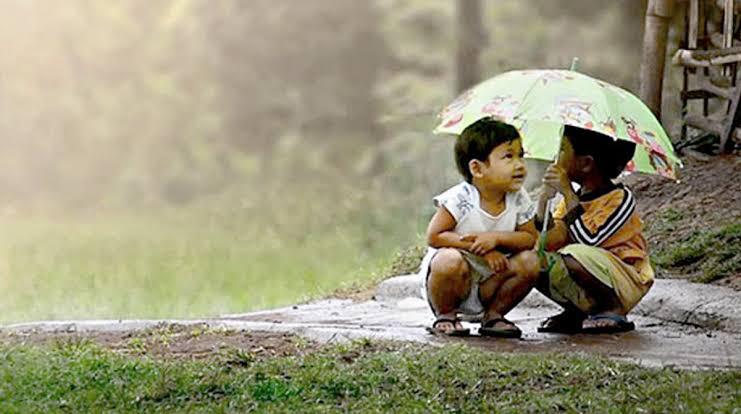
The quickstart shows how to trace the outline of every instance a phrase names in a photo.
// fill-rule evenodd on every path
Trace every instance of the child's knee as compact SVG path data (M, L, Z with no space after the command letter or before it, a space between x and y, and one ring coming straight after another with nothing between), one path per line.
M541 268L539 259L537 255L534 251L524 251L519 253L514 257L511 260L514 266L514 270L517 274L520 277L528 279L534 286L539 278Z
M430 266L430 270L432 275L449 277L462 280L468 277L469 270L468 265L462 254L458 250L450 248L443 248L438 251L432 260Z

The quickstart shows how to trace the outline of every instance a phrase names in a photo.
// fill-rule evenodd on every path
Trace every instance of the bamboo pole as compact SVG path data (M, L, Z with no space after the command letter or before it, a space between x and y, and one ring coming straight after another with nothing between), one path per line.
M733 32L734 2L734 0L725 0L724 9L724 14L723 37L724 35L723 46L725 48L732 48ZM726 76L730 75L730 67L727 66L723 68L723 74Z
M732 47L733 29L733 21L734 11L733 13L734 0L725 0L724 17L724 42L723 47L728 48Z
M698 32L699 20L699 0L690 0L689 9L689 18L688 22L689 28L688 43L687 47L690 49L696 49L697 47Z

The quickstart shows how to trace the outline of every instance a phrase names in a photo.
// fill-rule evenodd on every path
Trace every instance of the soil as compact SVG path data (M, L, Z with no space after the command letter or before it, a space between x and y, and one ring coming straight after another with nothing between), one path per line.
M675 182L661 177L635 174L621 180L634 191L641 216L645 222L650 251L654 252L697 231L721 227L741 220L741 158L737 155L714 156L704 160L692 157L683 157L684 168L679 171L679 181ZM696 276L696 268L689 266L673 272L660 272L658 277L692 279ZM732 274L713 283L741 291L741 274ZM667 216L671 216L671 226L666 226Z
M20 346L31 345L47 345L91 342L124 356L145 357L161 360L214 360L228 364L243 365L276 357L298 356L312 353L332 345L331 341L320 342L301 336L290 333L253 330L236 330L211 328L206 325L188 325L163 323L152 329L116 332L105 331L73 332L56 331L50 332L10 332L0 333L0 345ZM400 345L390 341L362 341L362 346L350 351L341 353L341 357L346 363L363 354L396 349Z
M145 356L158 359L199 360L208 358L219 357L227 362L243 363L254 360L263 360L268 358L303 354L317 350L321 346L316 342L287 333L255 331L212 330L206 326L188 326L173 324L163 324L155 328L141 331L119 332L91 332L7 333L0 337L0 343L7 345L52 345L58 343L92 342L121 354L131 356Z
M702 161L687 157L683 159L684 168L680 170L679 182L675 182L658 176L632 175L622 180L635 192L639 210L645 222L649 224L658 219L661 212L671 209L681 212L679 234L685 234L696 229L712 227L729 223L733 220L741 218L741 157L734 155L714 157L707 161ZM663 243L667 237L655 236L650 242L657 245ZM668 237L676 238L676 234Z

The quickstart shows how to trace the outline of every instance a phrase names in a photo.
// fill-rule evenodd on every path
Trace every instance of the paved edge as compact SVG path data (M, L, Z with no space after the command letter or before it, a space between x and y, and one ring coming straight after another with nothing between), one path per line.
M712 285L692 283L683 280L657 279L649 292L632 312L638 315L648 316L667 321L734 333L741 333L741 299L741 293L728 288ZM397 301L407 297L422 297L422 280L419 275L411 274L387 279L377 287L375 299L381 301ZM558 310L558 306L537 291L532 291L519 306L535 308L547 306Z

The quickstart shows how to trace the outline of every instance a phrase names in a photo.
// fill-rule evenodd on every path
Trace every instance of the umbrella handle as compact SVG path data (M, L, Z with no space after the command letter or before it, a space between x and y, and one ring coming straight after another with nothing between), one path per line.
M537 252L538 256L542 258L545 252L545 247L547 236L548 223L550 219L551 209L553 199L549 199L546 204L544 215L543 224L538 240L538 248Z

